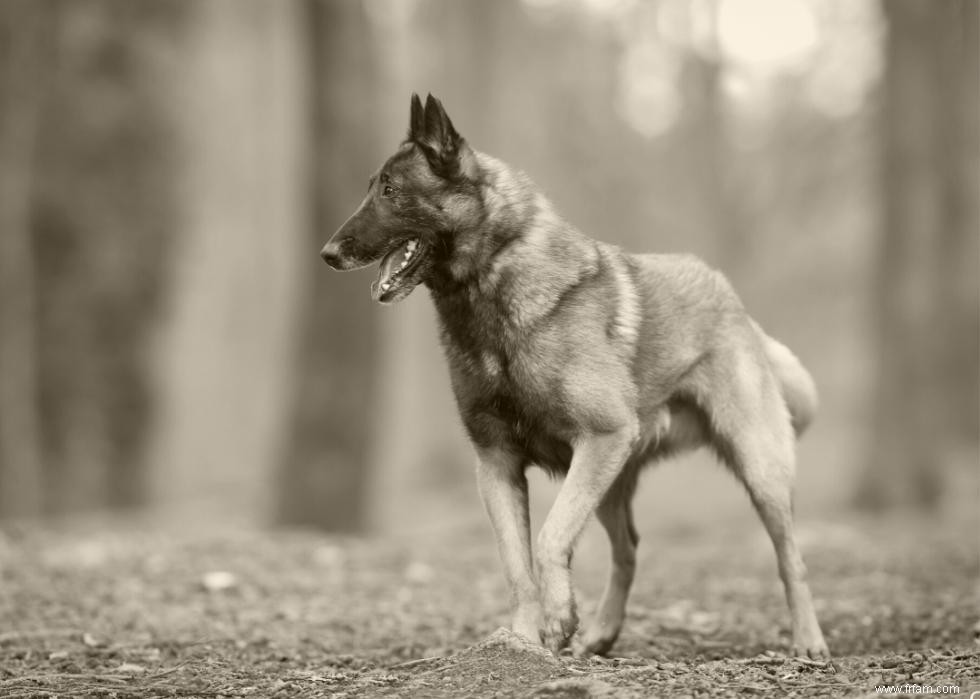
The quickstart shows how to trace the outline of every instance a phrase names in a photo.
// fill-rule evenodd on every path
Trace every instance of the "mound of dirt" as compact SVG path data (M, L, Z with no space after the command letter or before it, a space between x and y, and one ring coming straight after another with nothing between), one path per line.
M524 696L545 699L558 697L574 699L611 699L632 695L603 681L590 677L568 678L566 666L546 649L505 628L499 628L483 641L445 659L439 668L426 671L425 675L438 675L444 680L440 690L456 695L477 694L482 685L492 684L495 690L504 695ZM431 688L431 680L422 684Z
M485 659L492 658L504 662L537 663L553 669L561 666L559 662L552 653L543 647L506 628L500 627L483 641L461 652L453 657L463 660L474 657Z
M537 685L560 677L562 669L561 663L546 649L507 629L499 628L484 640L441 661L439 666L413 675L408 681L421 680L424 685L453 694L464 695L477 692L486 685L492 685L498 688L513 691L528 691Z

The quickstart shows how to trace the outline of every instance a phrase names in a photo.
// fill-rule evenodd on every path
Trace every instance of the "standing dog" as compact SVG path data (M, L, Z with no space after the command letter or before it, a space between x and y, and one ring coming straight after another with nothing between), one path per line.
M322 256L334 269L351 270L382 259L371 295L382 304L403 300L418 284L426 284L436 305L453 388L462 419L479 456L478 487L492 524L513 597L513 630L557 652L568 644L578 625L570 576L573 545L593 512L608 534L612 549L611 574L597 612L575 650L586 653L607 653L619 634L634 573L637 539L630 505L640 468L665 456L702 445L710 445L744 485L773 543L791 614L794 655L828 658L793 532L791 497L796 437L813 418L817 396L811 377L788 348L766 335L749 316L724 276L690 256L636 255L588 238L561 218L526 176L475 150L457 133L440 102L430 95L424 104L413 94L408 138L371 178L364 202L323 248ZM534 463L565 480L537 538L536 557L531 554L525 469Z

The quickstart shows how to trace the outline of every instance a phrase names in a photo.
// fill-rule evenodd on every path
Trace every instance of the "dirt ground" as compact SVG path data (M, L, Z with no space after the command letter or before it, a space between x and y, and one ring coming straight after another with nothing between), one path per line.
M191 697L341 697L364 696L447 697L586 697L875 696L876 684L958 685L961 697L980 687L977 533L972 524L936 527L930 521L896 519L813 525L803 543L819 612L835 661L828 663L787 659L788 619L771 552L757 533L729 529L678 534L665 541L642 541L640 566L626 626L611 658L556 658L498 628L507 623L507 596L489 530L484 526L413 540L339 538L308 532L220 531L169 533L123 522L93 526L7 527L0 531L0 696ZM581 614L591 612L603 583L603 561L576 572Z

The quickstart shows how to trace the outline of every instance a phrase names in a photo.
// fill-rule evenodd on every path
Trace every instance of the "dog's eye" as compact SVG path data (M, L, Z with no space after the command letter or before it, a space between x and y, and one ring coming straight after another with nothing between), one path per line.
M385 197L389 197L393 196L396 192L395 188L389 185L388 185L383 188L382 195Z

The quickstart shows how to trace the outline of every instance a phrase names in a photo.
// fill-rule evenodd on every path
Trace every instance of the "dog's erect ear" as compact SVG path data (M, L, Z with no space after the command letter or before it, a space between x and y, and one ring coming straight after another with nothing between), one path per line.
M466 177L473 178L476 174L476 164L475 155L466 142L457 132L440 101L429 93L423 110L417 95L413 95L411 115L410 140L419 145L434 172L446 178Z
M419 141L425 136L425 113L419 96L413 92L411 99L410 122L408 137L408 141Z
M438 150L449 154L457 148L460 138L440 101L429 93L425 106L425 130L426 140Z

